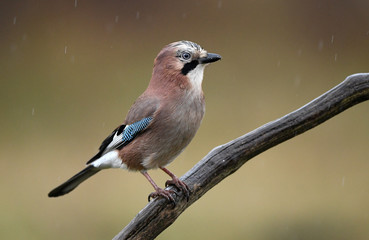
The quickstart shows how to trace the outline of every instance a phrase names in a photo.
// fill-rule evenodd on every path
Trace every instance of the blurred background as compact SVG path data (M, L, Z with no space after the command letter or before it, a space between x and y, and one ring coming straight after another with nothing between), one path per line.
M141 174L118 170L103 171L84 183L75 191L61 198L51 199L46 196L49 191L83 168L86 161L95 154L102 140L118 125L122 123L131 104L145 89L151 76L153 60L165 44L184 39L197 42L210 52L221 54L223 59L207 68L203 84L207 105L207 111L200 130L191 144L168 168L180 177L212 149L298 108L341 82L350 74L369 71L369 2L360 0L344 1L249 0L245 1L206 0L188 1L112 1L70 0L66 1L18 0L0 2L0 162L1 206L0 239L112 239L147 203L147 195L154 190ZM363 103L346 111L321 125L258 156L248 162L238 171L219 184L182 214L176 222L157 238L160 239L369 239L369 123L369 104ZM162 187L167 177L162 171L151 171L152 176Z

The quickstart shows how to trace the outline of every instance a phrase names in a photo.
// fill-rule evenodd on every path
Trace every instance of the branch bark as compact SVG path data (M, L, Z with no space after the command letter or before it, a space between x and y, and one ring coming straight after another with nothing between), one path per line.
M135 218L113 239L153 239L173 223L182 212L218 183L237 170L250 159L259 154L320 124L349 108L359 103L369 99L369 73L353 74L348 77L341 83L319 97L295 111L288 114L281 118L263 125L255 130L216 148L211 151L198 163L181 178L192 191L188 202L185 196L172 187L168 187L176 193L172 195L178 204L174 207L162 198L153 200L135 216Z

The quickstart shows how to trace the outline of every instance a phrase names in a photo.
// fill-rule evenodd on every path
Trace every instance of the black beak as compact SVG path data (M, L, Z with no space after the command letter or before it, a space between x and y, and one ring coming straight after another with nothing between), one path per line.
M215 62L221 59L221 56L217 54L213 53L208 53L207 56L199 59L198 60L200 64L205 64Z

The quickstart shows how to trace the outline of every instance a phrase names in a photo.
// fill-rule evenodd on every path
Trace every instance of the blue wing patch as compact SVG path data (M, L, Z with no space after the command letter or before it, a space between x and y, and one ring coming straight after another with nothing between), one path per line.
M127 145L130 142L142 131L148 126L151 121L152 121L153 117L142 118L141 120L129 125L122 125L116 128L102 143L99 149L99 152L88 161L87 164L89 164L98 159L103 155L106 153L115 149L120 149Z
M126 126L123 131L122 142L123 140L124 145L125 145L134 139L137 135L138 134L146 128L149 124L152 121L153 117L142 118L141 120L129 125L126 125Z

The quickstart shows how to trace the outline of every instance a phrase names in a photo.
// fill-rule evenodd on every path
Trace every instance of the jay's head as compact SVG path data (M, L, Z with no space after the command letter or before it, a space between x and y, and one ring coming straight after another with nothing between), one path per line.
M220 55L212 53L209 53L196 43L188 41L178 41L165 46L160 52L154 61L153 80L160 84L166 81L177 82L182 85L187 85L201 90L201 86L204 68L210 63L215 62L221 59Z

